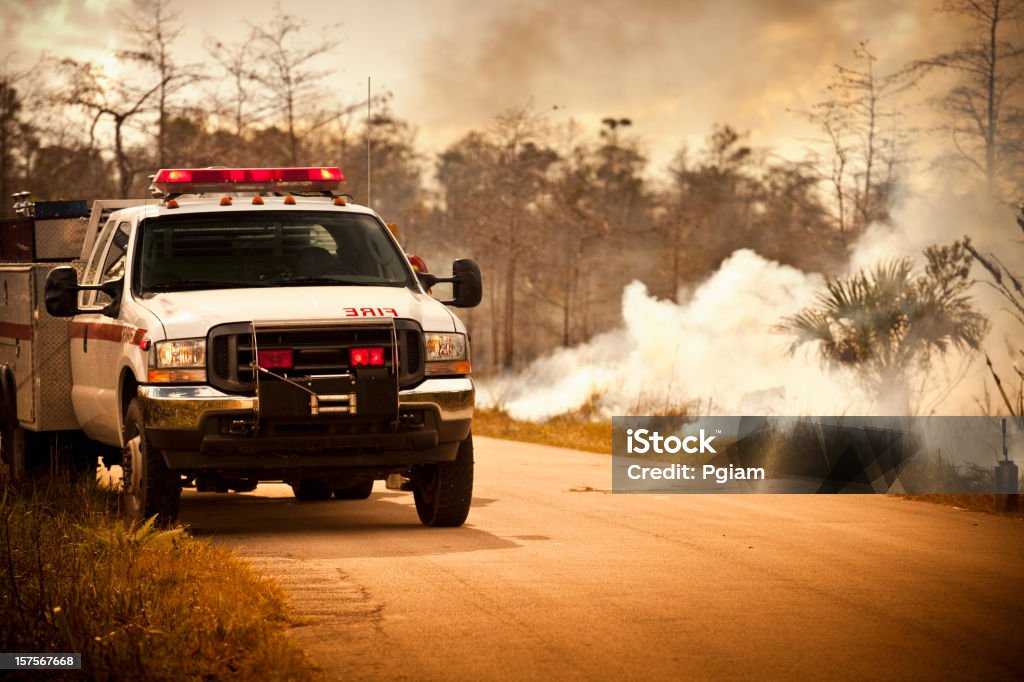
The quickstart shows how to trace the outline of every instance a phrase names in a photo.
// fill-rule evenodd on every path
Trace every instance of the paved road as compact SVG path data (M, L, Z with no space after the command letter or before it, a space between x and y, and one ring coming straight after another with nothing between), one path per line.
M390 492L380 482L369 501L296 503L285 485L264 485L249 495L185 494L182 517L198 532L230 545L285 585L305 623L291 632L334 679L518 679L826 677L1024 679L1024 522L887 497L611 495L608 457L478 437L476 499L467 525L457 530L420 527L409 494Z

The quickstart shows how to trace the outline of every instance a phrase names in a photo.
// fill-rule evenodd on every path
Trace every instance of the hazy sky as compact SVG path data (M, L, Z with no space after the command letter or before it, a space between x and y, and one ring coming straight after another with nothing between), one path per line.
M808 134L806 122L786 109L803 109L819 98L836 62L847 62L859 40L869 39L882 73L950 45L957 39L950 18L936 11L937 0L886 1L750 0L687 2L585 0L572 2L442 0L351 2L289 0L283 6L310 23L310 30L340 22L335 49L322 65L337 72L332 84L342 101L354 101L364 93L368 74L378 89L392 91L394 112L418 126L421 148L435 151L469 128L486 125L500 110L532 101L538 109L559 108L550 114L554 123L572 116L594 129L603 116L628 117L634 120L633 131L657 164L666 162L684 141L695 147L717 120L752 132L754 142L794 154ZM12 54L15 65L29 63L42 52L108 61L125 36L117 29L129 0L0 0L0 54ZM203 39L237 40L246 33L246 22L273 22L273 2L226 0L178 0L186 27L177 47L181 59L204 61Z

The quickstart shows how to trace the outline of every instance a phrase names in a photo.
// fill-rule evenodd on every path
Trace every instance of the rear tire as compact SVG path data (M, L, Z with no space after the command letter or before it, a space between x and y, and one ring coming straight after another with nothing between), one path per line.
M326 500L331 497L332 490L328 483L322 479L304 478L291 485L295 498L301 501L317 501Z
M423 477L422 481L414 490L414 497L417 512L422 524L433 527L454 527L461 526L468 516L472 499L474 466L472 434L460 443L456 459L451 462L444 462L426 466L420 471Z
M177 518L180 504L181 478L179 474L168 469L161 451L151 446L147 440L140 407L137 399L132 399L125 416L125 448L122 457L123 472L121 488L128 510L139 519L147 519L155 515L157 524L163 526L174 523Z
M25 475L25 453L24 432L20 427L17 415L16 388L13 373L9 365L3 363L0 367L0 480L6 480L14 482L21 480Z
M343 488L337 488L333 490L335 498L339 500L360 500L367 499L371 495L374 483L374 479L369 479L356 482L350 486Z
M26 460L25 430L18 426L3 421L0 425L0 481L5 480L15 483L25 480L28 476Z

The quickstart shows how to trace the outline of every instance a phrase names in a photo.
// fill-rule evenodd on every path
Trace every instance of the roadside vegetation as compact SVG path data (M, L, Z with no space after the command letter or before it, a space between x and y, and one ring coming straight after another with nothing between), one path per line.
M954 495L944 494L931 494L927 495L908 495L903 497L910 500L950 506L962 510L999 514L1010 514L1024 519L1024 507L1021 503L1019 495L967 494Z
M47 480L24 485L20 491L6 485L0 488L0 652L82 653L82 671L64 673L68 678L107 679L233 679L288 680L316 678L317 672L298 646L287 638L288 610L280 587L261 577L229 551L190 536L183 527L160 531L150 522L131 522L119 512L117 495L93 482L72 483Z
M576 449L611 455L612 425L610 421L592 421L580 413L567 413L542 422L523 421L514 419L501 409L477 409L474 413L473 431L475 435Z

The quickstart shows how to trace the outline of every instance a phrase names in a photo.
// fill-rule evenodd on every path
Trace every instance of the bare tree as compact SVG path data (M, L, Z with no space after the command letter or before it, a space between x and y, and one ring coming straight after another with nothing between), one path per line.
M574 318L587 317L587 312L593 302L588 295L588 279L592 270L594 256L612 233L611 220L605 209L609 198L602 190L609 178L598 178L598 171L607 155L595 156L589 148L577 140L578 124L571 119L565 126L565 142L553 167L554 173L550 183L548 200L543 204L542 219L553 226L549 243L553 248L544 249L540 255L544 269L527 282L527 290L538 299L555 307L561 318L561 345L568 348L574 341ZM604 125L613 130L625 120L606 119ZM618 140L608 141L617 145Z
M207 38L206 48L211 57L218 63L229 78L231 85L230 108L234 135L238 138L242 138L249 124L254 120L258 120L263 109L259 104L258 98L253 95L252 86L255 81L253 61L253 44L256 39L255 32L251 29L249 33L241 42L234 44L227 44L217 39Z
M502 366L512 368L516 363L517 354L516 343L516 309L519 268L527 254L536 247L537 226L536 203L545 190L544 174L556 157L555 153L541 144L544 121L543 115L534 111L531 104L522 108L508 111L498 117L492 136L498 150L498 164L495 181L499 206L491 235L494 244L502 250L504 258L504 305Z
M821 129L824 135L823 142L831 151L831 162L823 175L836 202L836 223L844 242L849 231L858 232L875 220L884 219L888 213L887 203L903 154L895 97L914 83L913 73L902 71L886 75L876 74L875 63L877 59L863 40L853 52L855 67L837 65L833 79L827 87L828 98L815 104L810 111L800 112Z
M9 199L15 184L17 160L17 149L19 145L19 138L25 134L23 118L24 103L20 88L20 79L18 75L5 70L0 73L0 203L0 216L9 212Z
M125 139L125 126L142 115L153 112L153 102L161 86L160 81L145 89L138 89L119 79L112 79L96 64L79 62L68 58L59 62L64 75L64 83L61 98L66 105L81 108L91 116L88 149L96 149L96 129L104 117L109 117L113 125L113 148L114 160L118 170L118 190L121 197L127 197L134 179L137 164L130 158Z
M489 131L470 133L443 153L438 164L438 180L442 188L446 222L453 228L462 243L469 242L481 258L487 271L500 273L490 278L490 296L484 307L491 314L489 351L497 366L511 370L524 355L518 344L520 328L517 318L518 304L537 252L542 246L543 207L549 192L548 172L558 156L546 143L544 114L527 105L501 114Z
M829 102L815 104L812 111L804 112L810 121L820 127L825 136L825 142L832 153L827 172L822 173L829 185L829 192L834 198L836 207L835 212L835 220L841 237L845 242L850 225L848 202L847 175L852 151L846 138L844 116L841 107L833 105ZM819 156L815 152L812 156L816 162Z
M172 96L199 79L197 68L192 65L179 65L172 56L172 48L182 31L179 11L171 10L171 0L134 0L133 12L129 16L122 29L129 41L130 48L116 52L119 58L140 65L155 75L155 89L154 96L157 119L157 145L156 166L165 167L167 160L167 128ZM144 90L148 90L150 86L143 86Z
M1009 192L1020 191L1024 185L1019 172L1021 160L1024 156L1024 113L1020 101L1024 47L1019 30L1024 17L1024 0L944 0L942 11L967 21L971 27L971 35L955 49L912 63L909 70L923 72L936 69L956 71L963 79L944 97L944 108L952 119L949 128L959 155L984 178L990 196L1005 199ZM1000 189L1001 179L1009 186Z
M253 26L253 37L262 66L251 73L252 78L263 86L271 94L271 106L282 115L286 127L291 164L300 163L300 145L302 134L298 129L303 115L316 116L312 110L314 100L328 71L315 68L314 64L317 59L330 52L333 42L325 39L311 42L304 34L306 23L296 17L282 13L280 6L276 5L274 22L269 24L272 28ZM321 29L326 33L336 31L337 25ZM322 120L311 125L315 127L322 124Z

